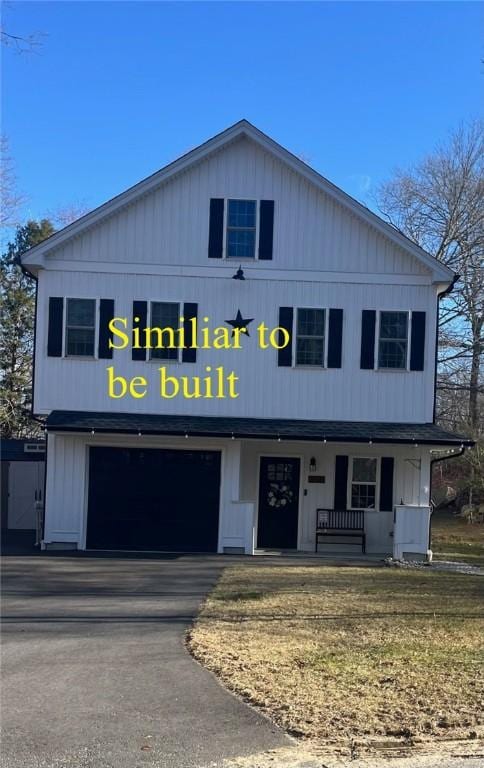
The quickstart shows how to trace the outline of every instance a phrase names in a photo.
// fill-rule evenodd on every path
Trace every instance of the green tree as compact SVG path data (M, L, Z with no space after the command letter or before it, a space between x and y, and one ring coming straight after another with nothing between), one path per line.
M35 282L23 273L18 258L30 248L36 245L54 233L54 228L50 220L44 219L40 221L29 221L23 226L17 227L14 238L7 246L6 250L0 258L0 308L2 320L0 330L0 383L1 391L0 430L3 437L30 437L39 433L39 426L31 417L33 340L34 334L35 294Z

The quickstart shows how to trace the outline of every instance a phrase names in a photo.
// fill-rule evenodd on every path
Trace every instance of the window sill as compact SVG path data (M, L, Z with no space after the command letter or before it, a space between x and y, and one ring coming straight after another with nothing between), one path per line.
M258 259L260 258L253 256L255 257L239 257L225 256L221 259L224 261L233 262L248 263L252 263L260 260Z
M411 371L407 368L382 368L378 367L374 369L374 372L383 373L408 373Z
M330 370L325 366L300 364L296 364L292 366L293 370L306 370L321 371L325 371Z
M166 364L175 365L181 365L183 361L179 359L170 359L158 358L154 358L148 357L144 362L157 364L160 365L168 365ZM143 362L142 360L137 362Z
M97 361L100 359L95 356L81 355L65 355L60 359L69 360L74 360L93 361Z

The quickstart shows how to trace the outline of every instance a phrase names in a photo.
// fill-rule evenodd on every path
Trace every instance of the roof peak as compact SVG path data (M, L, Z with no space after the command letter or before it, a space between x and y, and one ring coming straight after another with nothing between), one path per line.
M42 266L41 262L45 254L62 243L141 197L206 157L224 147L239 135L246 135L288 167L303 177L334 200L416 258L432 271L435 282L450 283L455 275L452 271L418 246L399 231L324 177L314 169L262 131L246 118L242 118L211 138L176 159L146 178L67 226L25 253L22 258L22 264ZM40 263L36 260L38 256L42 257Z

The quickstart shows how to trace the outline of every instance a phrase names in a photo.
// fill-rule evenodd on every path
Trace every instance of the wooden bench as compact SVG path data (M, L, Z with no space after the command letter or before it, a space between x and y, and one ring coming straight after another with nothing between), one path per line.
M355 542L347 542L351 544L361 545L362 553L365 553L366 539L364 528L364 512L359 510L341 510L323 509L317 508L315 552L318 552L318 546L322 538L335 537L352 537L360 540Z

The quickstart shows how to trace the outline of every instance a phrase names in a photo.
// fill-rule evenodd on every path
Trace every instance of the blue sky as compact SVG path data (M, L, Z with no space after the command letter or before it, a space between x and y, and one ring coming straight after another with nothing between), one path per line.
M8 49L3 52L3 132L8 135L20 188L29 197L23 215L37 217L72 204L93 208L244 116L355 197L369 204L374 186L390 175L396 166L407 166L429 151L462 121L477 115L483 74L480 62L480 10L477 3L452 2L408 3L179 2L12 2L4 10L4 24L13 34L46 33L40 53L19 55Z

